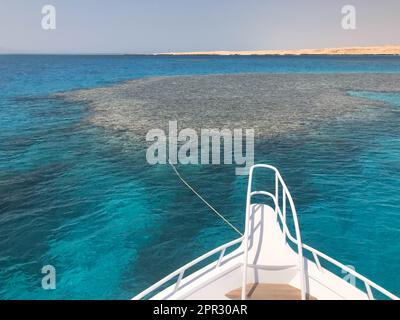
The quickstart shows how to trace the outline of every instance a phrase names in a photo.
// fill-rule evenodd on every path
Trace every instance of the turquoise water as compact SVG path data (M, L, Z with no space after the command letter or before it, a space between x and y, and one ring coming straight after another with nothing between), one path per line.
M369 73L400 73L400 57L197 57L92 56L0 56L0 299L81 299L124 299L129 298L183 264L218 245L235 238L236 234L226 226L181 184L168 166L149 166L145 160L145 148L139 144L124 145L122 137L88 120L97 112L86 103L69 101L53 96L53 93L76 89L109 86L120 81L151 76L248 73L354 73L367 80ZM382 104L378 117L370 121L342 121L338 119L323 124L318 131L310 131L300 135L256 140L256 162L270 163L279 167L295 199L305 242L349 265L395 293L400 294L399 256L400 150L400 93L386 90L376 92L347 89L349 95ZM230 166L180 166L181 173L219 210L241 229L243 224L246 177L235 176ZM57 273L57 289L49 291L41 289L41 267L48 264L55 266Z

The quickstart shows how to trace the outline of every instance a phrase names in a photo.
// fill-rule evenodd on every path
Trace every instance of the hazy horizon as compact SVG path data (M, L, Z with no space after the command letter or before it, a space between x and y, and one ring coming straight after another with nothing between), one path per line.
M118 0L114 2L89 0L82 2L75 0L32 0L28 2L21 0L0 0L0 53L41 54L147 54L163 52L206 51L280 50L390 45L400 44L398 32L400 25L398 14L400 10L400 2L396 0L372 1L355 0L349 1L333 0L328 3L317 0L305 0L300 3L287 0L276 1L244 0L222 0L217 3L210 0L198 1L179 0L163 1L159 0L141 1ZM344 30L341 25L342 16L341 9L345 4L352 4L356 9L356 30ZM52 4L56 9L56 30L44 30L41 26L42 15L41 10L45 4Z

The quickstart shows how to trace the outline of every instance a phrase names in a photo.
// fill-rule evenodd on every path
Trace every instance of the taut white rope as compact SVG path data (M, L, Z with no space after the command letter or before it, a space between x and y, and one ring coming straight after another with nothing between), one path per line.
M199 194L186 182L177 170L175 166L170 162L169 163L178 177L190 190L206 204L209 208L223 220L234 230L239 234L242 236L244 235L231 223L220 213L212 206Z

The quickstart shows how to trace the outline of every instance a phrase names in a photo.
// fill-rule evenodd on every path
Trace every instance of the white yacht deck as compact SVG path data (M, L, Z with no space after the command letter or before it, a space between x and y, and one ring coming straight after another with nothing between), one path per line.
M134 299L150 298L159 300L170 299L193 299L206 300L241 299L320 300L353 300L374 299L372 288L391 299L398 299L396 296L341 263L309 246L302 244L296 211L292 198L285 184L278 171L273 167L266 165L254 165L250 171L247 198L245 234L241 237L213 250L182 267L139 294ZM257 168L273 170L275 175L275 189L273 193L262 191L252 191L252 181L253 171ZM364 291L324 268L321 262L328 263L349 273L364 284ZM204 260L216 255L215 261L187 276L189 269ZM253 196L262 196L273 200L274 206L261 203L251 203ZM289 207L296 236L292 236L286 222L289 218ZM173 284L160 291L160 287L165 285L174 280ZM312 260L303 255L303 251L307 251Z

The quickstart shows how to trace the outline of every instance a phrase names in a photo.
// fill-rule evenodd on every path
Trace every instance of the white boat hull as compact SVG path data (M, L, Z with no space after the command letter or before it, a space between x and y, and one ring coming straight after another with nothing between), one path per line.
M250 169L246 208L245 233L242 237L217 248L185 265L136 296L132 299L150 298L159 300L170 299L220 300L225 299L282 299L355 300L374 299L372 288L389 298L399 300L396 296L353 270L330 257L307 245L302 243L296 210L293 200L286 185L277 169L268 165L255 165ZM273 175L275 182L275 188L274 192L252 190L253 173L255 169L269 170ZM364 286L364 290L354 286L343 278L327 270L321 264L321 260L340 270L343 277L356 279ZM200 262L216 255L215 261L200 269L188 275L189 270ZM262 196L273 202L273 206L251 202L255 196ZM286 221L291 216L295 237L290 231ZM171 281L175 283L164 289L160 289Z
M281 284L287 284L300 290L300 275L297 264L298 258L297 254L286 241L274 209L269 206L260 204L252 205L250 224L252 231L249 238L248 283ZM243 262L243 243L237 249L225 257L224 262L216 269L216 261L187 277L181 282L179 291L175 291L175 284L160 292L152 298L157 300L170 299L177 299L214 300L229 299L226 294L242 286ZM320 270L314 262L304 258L305 264L307 294L319 300L324 299L348 299L353 300L368 299L368 295L341 278L325 269Z

